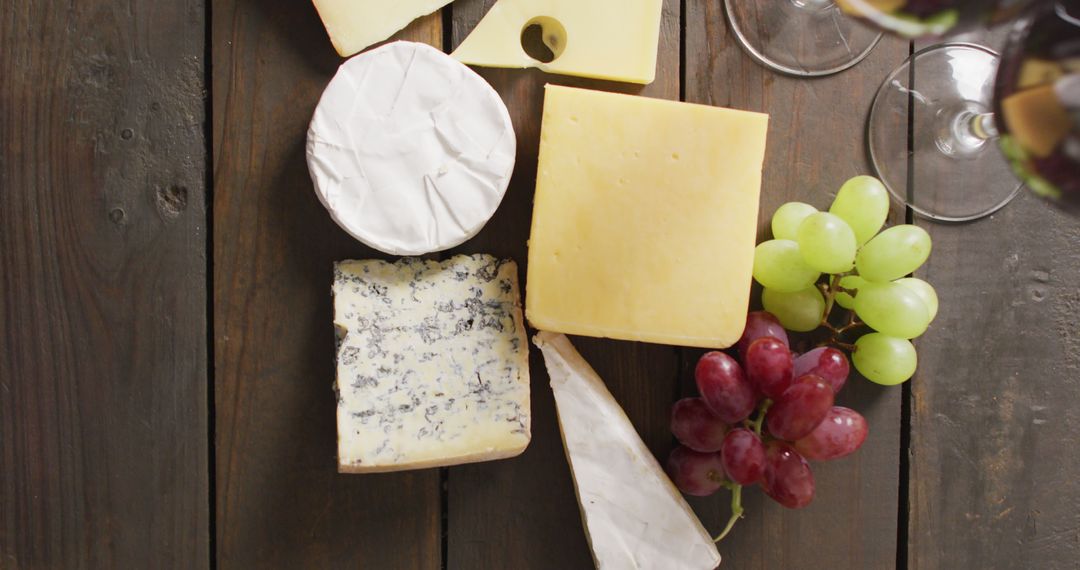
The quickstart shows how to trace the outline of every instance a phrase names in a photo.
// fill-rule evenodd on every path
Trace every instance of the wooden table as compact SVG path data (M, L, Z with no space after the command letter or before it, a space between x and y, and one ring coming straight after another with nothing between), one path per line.
M0 14L0 568L167 568L578 569L591 565L541 359L533 354L534 440L521 458L446 469L366 476L336 475L330 284L332 260L377 256L335 227L313 194L304 158L305 130L318 96L339 63L309 2L224 0L32 2L2 1ZM973 224L951 227L914 220L934 234L935 253L922 273L941 293L942 313L920 344L918 377L902 388L882 388L854 378L841 399L867 414L873 428L866 446L852 458L816 467L818 497L806 511L787 512L751 490L745 500L748 516L721 546L726 568L812 569L945 568L1077 568L1080 552L1080 455L1074 447L1080 424L1080 225L1026 194L995 216ZM888 37L853 70L821 80L794 80L765 71L740 51L724 21L719 0L667 0L657 81L645 89L520 71L481 70L509 105L520 141L517 170L506 200L483 234L454 251L492 253L525 261L544 82L555 82L767 112L772 116L762 202L761 237L776 206L795 198L825 207L844 178L869 171L864 144L865 118L879 81L909 54L910 44ZM674 444L666 425L671 402L691 389L690 370L701 351L582 338L577 345L605 379L654 453L663 458ZM451 8L415 23L399 36L450 49L460 43L494 0L458 0ZM716 532L727 517L727 495L692 502L708 528ZM973 183L943 173L942 184ZM897 207L893 223L911 216Z

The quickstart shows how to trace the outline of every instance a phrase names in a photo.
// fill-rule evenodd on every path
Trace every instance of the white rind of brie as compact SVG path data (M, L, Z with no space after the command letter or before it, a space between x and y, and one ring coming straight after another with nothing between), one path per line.
M579 354L564 335L540 332L533 341L542 350L554 393L562 435L584 523L596 566L599 570L712 570L719 565L721 558L711 537L639 436L630 421L597 374Z
M453 248L476 235L496 211L506 191L515 163L516 140L508 111L497 93L484 79L464 65L426 44L396 41L346 61L328 85L316 109L308 131L307 160L317 196L340 227L366 245L389 254L414 256Z

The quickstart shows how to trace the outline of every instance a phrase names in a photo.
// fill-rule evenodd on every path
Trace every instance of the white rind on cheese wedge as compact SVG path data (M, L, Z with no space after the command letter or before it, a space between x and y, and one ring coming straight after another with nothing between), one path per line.
M313 0L315 6L337 52L343 57L351 56L376 43L385 40L404 28L415 19L432 13L451 2L448 0Z
M597 375L564 335L540 331L533 341L542 350L554 393L563 440L573 477L584 524L597 568L603 570L713 570L722 560L712 538L636 432L628 418Z
M334 322L338 331L337 370L339 471L351 473L383 472L451 465L511 457L522 453L530 441L531 424L527 338L522 318L516 263L484 255L460 256L442 262L408 259L393 264L378 260L338 262L334 272Z
M655 76L663 0L499 0L453 53L453 57L465 63L482 66L510 68L538 68L545 72L643 84L651 83ZM528 56L521 44L522 30L534 24L543 28L543 40L556 57L551 62L545 63Z
M506 192L515 162L516 139L507 109L494 89L472 70L428 45L410 42L394 42L345 61L323 93L310 124L307 142L307 161L317 196L340 227L364 244L392 255L419 255L452 248L475 236L495 213Z

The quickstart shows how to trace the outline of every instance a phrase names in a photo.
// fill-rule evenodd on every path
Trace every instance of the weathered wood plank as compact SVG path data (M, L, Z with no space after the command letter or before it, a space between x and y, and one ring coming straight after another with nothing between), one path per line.
M531 361L533 421L533 441L524 455L512 460L451 468L448 475L448 565L452 568L590 568L592 564L560 436L548 378L539 351L533 350ZM507 104L517 132L518 158L514 177L503 205L484 231L461 249L471 252L489 252L518 259L524 279L536 170L544 86L545 82L635 93L653 97L675 99L679 98L680 1L666 0L656 82L646 87L543 74L537 71L477 69L500 92ZM671 347L575 337L575 344L606 382L652 450L664 458L671 446L667 418L676 387L679 352ZM491 0L460 0L453 5L452 45L459 45L495 1Z
M759 238L766 238L772 212L785 201L800 200L826 209L839 185L850 176L872 172L864 148L865 120L879 81L907 55L907 42L886 38L863 63L839 75L814 80L798 79L778 75L754 63L742 50L724 20L722 3L704 0L686 0L686 101L769 113L771 117L759 223ZM755 489L743 494L746 517L720 546L726 565L735 568L812 569L857 568L861 569L894 568L896 559L901 411L901 390L880 388L853 375L839 400L864 414L871 424L870 436L860 453L841 461L814 465L817 490L815 501L802 511L786 511ZM728 516L728 495L722 492L712 498L692 501L709 528L719 532ZM689 350L684 363L684 385L692 386L692 369L700 352ZM897 206L892 219L903 221L902 210Z
M1080 458L1070 447L1080 429L1080 324L1079 262L1080 232L1076 222L1026 191L991 218L964 225L943 225L917 220L933 236L934 253L919 275L937 287L941 311L927 334L917 342L921 367L912 383L909 569L960 568L1074 568L1080 558L1080 488L1076 482ZM939 183L945 187L963 184L976 189L983 181L942 171ZM991 35L979 34L960 39L1000 48L1006 31L1003 27Z
M89 0L59 7L49 2L4 2L0 12L0 568L205 568L209 566L208 505L205 150L204 121L204 3L198 0L171 2Z
M363 246L336 226L314 196L304 156L306 129L318 97L340 63L310 2L215 1L213 6L214 92L214 337L216 368L217 506L219 568L438 568L441 563L440 484L438 470L363 476L337 474L332 321L330 286L333 260L384 257ZM441 19L438 13L415 23L399 36L441 46Z

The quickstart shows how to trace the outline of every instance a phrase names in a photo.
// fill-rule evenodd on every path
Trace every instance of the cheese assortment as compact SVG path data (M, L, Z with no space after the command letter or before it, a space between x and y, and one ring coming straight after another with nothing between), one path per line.
M564 335L542 332L533 340L543 353L556 403L559 423L568 459L572 469L576 494L597 569L713 570L721 558L712 539L639 436L630 421L597 374L579 354Z
M516 139L507 109L498 94L476 73L432 47L414 42L394 42L344 62L322 95L311 122L307 142L307 161L317 195L339 226L367 246L395 255L420 255L455 247L477 234L497 209L506 191L515 161Z
M732 345L743 332L749 300L762 169L768 117L761 114L624 95L548 85L545 98L536 189L529 252L526 316L540 330L684 346L720 348Z
M346 261L335 264L333 289L334 323L338 331L337 368L339 471L351 473L381 472L449 465L511 457L522 453L531 439L528 344L522 320L516 263L485 255L457 256L443 262L406 259L394 264L382 261Z
M535 339L548 368L564 445L589 542L597 569L713 569L721 562L716 546L601 380L562 333L710 348L727 347L739 339L746 319L768 117L760 114L558 86L546 88L528 262L524 316L516 263L486 255L459 255L440 261L411 257L454 248L477 234L501 204L515 163L516 139L510 117L497 92L463 63L499 67L535 67L548 72L645 84L654 79L663 0L499 0L451 57L427 45L393 42L346 61L325 90L308 130L307 161L317 196L340 227L368 247L405 258L395 261L343 261L335 264L332 290L337 342L336 382L339 472L372 473L455 465L517 456L529 446L531 430L529 367L525 317L541 331ZM313 0L339 53L351 55L391 35L416 17L441 8L448 0L399 0L386 5L365 0ZM544 64L525 53L520 38L530 26L538 26L555 59Z
M482 66L509 68L537 68L546 72L644 84L652 83L655 76L663 0L499 0L453 53L453 57L465 63ZM533 58L523 49L521 36L524 29L533 25L541 26L543 40L555 58L548 63Z
M357 53L378 42L385 40L408 25L414 19L432 13L450 3L450 0L394 0L388 2L384 0L313 0L333 45L340 56L347 57Z

